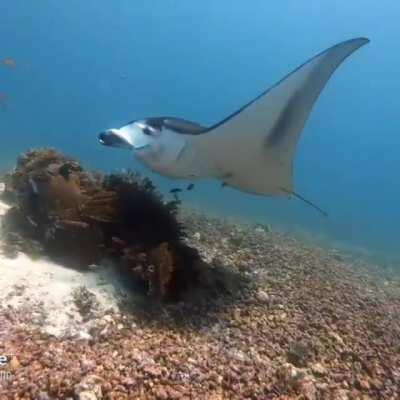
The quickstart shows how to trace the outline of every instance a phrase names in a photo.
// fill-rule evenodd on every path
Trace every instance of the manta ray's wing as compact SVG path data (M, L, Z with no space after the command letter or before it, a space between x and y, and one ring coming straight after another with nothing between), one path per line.
M192 137L193 146L196 150L197 154L201 154L202 161L212 165L213 177L225 181L231 186L250 193L268 195L288 195L293 191L292 174L292 166L296 146L300 134L315 102L326 83L334 71L350 54L370 40L363 38L358 38L340 43L319 54L295 70L274 86L221 122L213 126L203 133Z

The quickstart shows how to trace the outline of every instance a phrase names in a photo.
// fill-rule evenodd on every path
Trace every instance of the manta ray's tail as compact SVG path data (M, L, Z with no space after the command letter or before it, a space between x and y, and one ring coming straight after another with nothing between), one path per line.
M315 209L319 212L325 217L328 217L328 213L315 204L305 198L301 195L293 191L286 190L285 188L281 188L282 191L286 193L290 196L291 195L297 198L310 206Z

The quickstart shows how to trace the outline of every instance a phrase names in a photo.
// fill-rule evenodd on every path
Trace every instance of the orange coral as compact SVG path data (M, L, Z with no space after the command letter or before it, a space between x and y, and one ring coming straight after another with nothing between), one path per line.
M149 293L159 298L164 298L168 292L169 286L173 277L176 267L173 253L168 243L164 242L157 247L151 250L148 254L148 261L153 267L149 280L150 284Z

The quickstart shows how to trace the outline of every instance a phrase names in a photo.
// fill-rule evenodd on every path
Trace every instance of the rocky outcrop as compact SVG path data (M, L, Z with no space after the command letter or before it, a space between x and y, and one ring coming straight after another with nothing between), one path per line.
M12 206L4 216L3 223L6 244L3 249L10 257L21 250L33 257L45 255L58 262L77 268L87 268L105 257L112 257L121 268L142 285L147 293L159 299L171 298L196 278L199 260L197 252L182 242L183 232L176 218L179 201L164 202L150 180L131 172L107 175L85 170L77 161L67 157L52 149L30 150L19 157L15 169L4 176L1 197Z

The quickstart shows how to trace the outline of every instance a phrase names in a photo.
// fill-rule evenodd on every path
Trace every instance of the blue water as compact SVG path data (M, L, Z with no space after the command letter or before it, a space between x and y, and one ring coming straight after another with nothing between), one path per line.
M196 190L184 194L183 201L218 213L272 223L283 230L308 232L317 237L386 254L399 254L398 243L400 188L398 179L400 168L399 71L400 3L395 1L356 1L334 0L300 2L296 0L275 2L259 1L206 0L200 1L60 0L0 0L0 58L13 57L18 67L13 69L0 66L0 90L9 96L8 104L0 110L0 169L12 166L18 153L30 147L51 146L80 159L89 167L107 170L132 167L144 170L125 151L100 147L95 135L106 128L116 127L136 118L163 115L179 116L207 125L217 122L246 103L307 59L337 42L359 36L369 37L372 42L353 55L338 69L323 92L302 134L295 162L295 189L328 211L331 217L325 219L301 202L249 196L228 188L221 189L217 182L206 182L196 185ZM176 186L176 182L154 177L164 192Z

